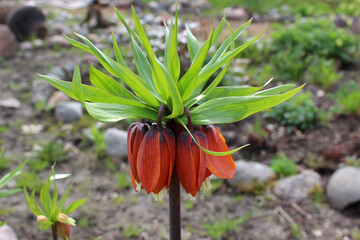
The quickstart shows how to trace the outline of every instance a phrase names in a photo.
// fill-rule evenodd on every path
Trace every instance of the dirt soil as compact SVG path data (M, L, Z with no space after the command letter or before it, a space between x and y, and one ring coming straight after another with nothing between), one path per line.
M0 61L0 99L14 97L20 100L21 105L19 109L0 108L0 126L7 126L0 134L0 149L5 149L6 155L11 162L8 168L1 171L0 176L27 158L37 145L43 145L51 141L63 143L68 151L65 160L56 164L56 173L72 173L71 180L58 180L59 192L64 193L69 183L74 183L69 200L76 200L87 196L89 180L91 184L91 193L87 202L70 216L78 220L78 226L71 229L71 240L95 239L100 236L103 240L134 239L168 239L169 226L168 221L168 197L161 203L156 202L144 192L136 193L131 186L120 188L117 183L118 172L128 173L127 159L106 157L97 158L94 153L94 145L83 137L81 130L95 123L86 115L76 124L61 124L54 117L53 110L36 109L31 102L32 81L37 78L36 73L48 73L50 66L62 66L79 58L79 53L71 48L58 49L42 47L26 51L19 51L16 57ZM356 232L359 240L360 230L360 218L354 208L344 212L333 210L325 199L318 201L310 198L298 203L290 203L276 200L270 191L264 191L258 194L246 194L223 183L215 190L209 194L199 193L194 202L182 191L182 231L183 239L213 239L207 225L214 229L220 229L236 221L235 227L218 238L238 240L275 239L279 240L292 239L355 239ZM327 127L319 126L316 129L289 134L280 126L275 123L269 124L262 120L263 126L268 129L268 134L265 138L267 147L257 147L256 144L242 152L234 154L234 159L246 159L269 163L272 155L276 152L283 152L295 160L300 170L310 168L308 160L312 159L314 163L311 167L322 175L324 187L329 175L343 162L345 157L353 156L360 157L360 119L352 116L339 116L331 118ZM50 231L43 232L38 229L36 219L27 207L23 193L4 199L0 199L0 222L5 221L14 228L20 240L36 239L41 240L50 239ZM225 126L220 126L231 148L247 143L249 127L256 117L251 117L243 121ZM25 134L21 127L36 123L43 127L41 131L35 134ZM106 125L126 129L130 122L125 122L120 124ZM319 99L319 104L332 105L331 99ZM45 180L50 166L39 176ZM11 182L10 186L15 186L16 182Z

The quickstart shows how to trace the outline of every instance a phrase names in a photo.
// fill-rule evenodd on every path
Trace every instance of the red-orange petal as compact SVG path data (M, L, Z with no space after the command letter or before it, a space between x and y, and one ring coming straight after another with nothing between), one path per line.
M137 164L137 168L140 181L142 185L149 195L150 192L159 193L167 184L169 182L169 178L171 178L171 171L173 167L175 159L175 136L173 132L169 129L161 128L155 128L148 131L145 135L140 147Z
M145 123L136 122L136 123L131 124L128 130L127 143L127 148L128 158L130 169L136 182L140 182L137 171L137 162L138 154L140 146L145 134L149 129L149 125Z
M206 172L207 156L196 144L192 139L188 132L182 132L178 137L177 141L176 154L176 159L175 166L178 177L180 181L186 192L192 194L190 195L195 196L200 189L201 185L204 180L205 172ZM194 131L193 134L195 138L201 146L207 148L207 140L205 134L199 131Z
M156 186L152 191L154 194L158 194L164 187L168 188L170 181L173 168L175 160L175 135L171 130L167 128L163 128L160 132L160 152L162 156L161 157L160 176L158 182Z
M235 164L233 159L231 155L219 156L214 156L209 154L208 157L207 168L215 175L220 178L227 179L232 179L235 172ZM201 131L205 132L208 142L208 149L212 151L223 152L230 151L226 143L224 138L215 126L211 125L200 126Z

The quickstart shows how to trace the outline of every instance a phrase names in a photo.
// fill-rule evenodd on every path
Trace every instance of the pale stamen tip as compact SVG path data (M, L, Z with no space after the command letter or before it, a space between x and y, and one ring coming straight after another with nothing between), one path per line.
M156 194L154 193L152 193L153 196L155 201L158 202L163 201L163 200L167 194L167 190L165 186L160 192Z

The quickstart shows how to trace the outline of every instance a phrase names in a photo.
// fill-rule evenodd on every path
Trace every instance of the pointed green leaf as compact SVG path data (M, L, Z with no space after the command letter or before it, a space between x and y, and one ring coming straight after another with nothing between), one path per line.
M108 72L124 81L135 93L137 96L145 102L154 107L159 107L161 103L149 92L150 88L144 80L139 77L129 69L120 64L108 57L103 53L96 47L85 37L79 34L75 34L83 40L92 52L92 54L96 56L100 62Z
M91 189L90 183L89 181L89 186L88 195L84 198L73 202L68 205L62 212L67 215L68 215L74 211L83 204L85 203L90 195Z
M138 98L137 98L123 86L115 80L109 76L103 73L92 66L90 64L90 69L89 74L91 83L96 87L96 88L101 89L115 96L117 96L133 100L138 101Z
M127 99L114 96L100 89L95 88L87 85L82 85L83 89L84 97L85 101L95 102L108 103L117 103L135 106L144 106L144 104L137 101ZM66 94L70 97L76 100L78 100L72 92L72 83L47 76L43 75L37 75L48 82L58 89Z
M221 67L225 64L230 61L238 54L245 49L259 38L263 33L266 29L264 29L259 35L248 42L242 45L227 53L225 53L223 57L216 61L211 65L207 64L201 71L198 77L195 88L205 85L207 79Z
M156 84L159 88L162 87L166 86L166 88L164 89L160 89L164 92L162 92L163 96L166 96L166 102L165 102L170 109L172 114L167 117L170 118L175 118L183 113L183 103L179 92L175 82L166 68L158 59L155 59L157 64L154 64L153 69L153 78Z
M276 95L256 96L228 97L222 98L218 98L210 100L199 106L191 109L191 113L193 124L200 125L210 124L225 123L229 123L238 121L254 113L270 108L279 104L285 101L294 95L301 90L304 85L303 85L285 93ZM186 116L183 116L181 121L186 122Z
M147 58L135 40L132 36L130 36L133 52L135 64L137 68L138 72L140 76L147 84L147 85L151 87L151 89L149 89L154 95L158 95L155 88L152 75L152 68Z
M125 105L113 103L90 103L86 102L85 105L88 112L93 118L99 121L108 123L113 122L119 121L125 119L132 118L147 119L155 121L157 120L157 112L145 106L142 107Z
M177 86L182 97L183 101L186 101L190 96L193 90L196 88L198 79L197 79L202 67L204 62L206 59L211 44L212 38L214 31L213 27L212 30L208 39L198 52L195 58L196 60L193 62L188 70L180 80L177 85Z
M49 174L47 182L44 185L41 189L40 194L40 201L42 206L44 210L47 214L50 214L51 206L50 186L50 175L52 174Z
M128 67L125 61L124 60L119 47L116 41L116 39L114 33L112 33L113 46L116 59L117 62L125 67Z
M286 84L284 85L277 86L269 89L267 89L256 93L254 94L258 96L263 95L273 95L278 94L285 91L289 90L295 86L294 84Z
M66 202L68 196L72 187L72 184L71 184L66 191L60 200L58 204L56 214L54 215L58 216L62 211L63 207Z
M126 22L125 20L115 6L113 6L113 8L116 14L119 19L123 24L126 28L129 34L130 35L134 37L138 42L142 42L141 41L138 35L132 31L132 30Z
M69 43L76 47L86 51L90 53L92 53L92 52L89 48L89 47L84 44L77 41L65 35L64 36Z
M178 19L177 12L176 10L176 15L174 27L172 29L169 41L170 47L169 51L166 53L170 56L168 56L168 65L166 66L169 71L170 75L171 75L173 80L176 82L178 81L180 72L180 62L177 49L177 37L178 23Z
M187 36L187 46L190 57L192 62L193 62L196 55L200 49L200 45L198 41L194 35L193 35L191 31L186 24Z
M215 54L212 59L211 59L207 65L208 66L212 65L215 62L222 57L230 45L232 41L232 36L229 36L222 44L217 50ZM244 32L251 23L252 21L252 19L250 19L250 20L241 26L234 32L234 36L235 40ZM224 18L223 19L224 21Z
M24 191L27 203L28 203L29 208L34 215L37 216L42 215L46 215L46 214L40 207L36 202L35 199L35 191L34 193L33 191L31 196L29 196L27 191L25 187L24 186Z
M81 80L81 76L80 71L78 64L76 64L73 76L72 89L72 91L75 97L80 101L83 106L85 106L85 103L83 91Z

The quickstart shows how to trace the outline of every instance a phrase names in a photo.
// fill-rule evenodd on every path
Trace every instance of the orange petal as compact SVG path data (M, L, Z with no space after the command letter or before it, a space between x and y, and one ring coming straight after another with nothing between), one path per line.
M235 164L233 159L231 155L221 156L214 156L209 154L208 157L207 168L215 175L220 178L232 179L235 172ZM208 142L208 149L214 151L220 152L224 152L229 151L229 149L226 143L224 138L215 126L211 125L201 126L201 130L206 134Z
M158 129L155 128L150 130L146 133L142 142L139 150L139 154L137 164L137 169L139 178L142 185L149 195L157 185L160 175L161 159L160 136Z
M162 128L159 132L160 136L159 141L161 157L160 174L157 185L156 186L153 191L154 194L158 194L164 187L168 187L170 180L174 163L175 159L175 134L170 129L166 128Z
M127 148L129 164L131 170L133 174L133 176L136 181L136 182L140 182L137 171L137 160L139 149L140 146L145 134L149 129L149 125L145 123L141 123L137 122L132 124L131 124L128 130L127 143Z
M196 196L197 192L199 191L205 175L206 169L207 156L195 143L192 139L188 132L184 132L179 135L177 140L175 168L179 179L186 192L191 194L192 196ZM199 131L194 131L193 134L199 144L206 148L207 146L207 142L205 134Z

